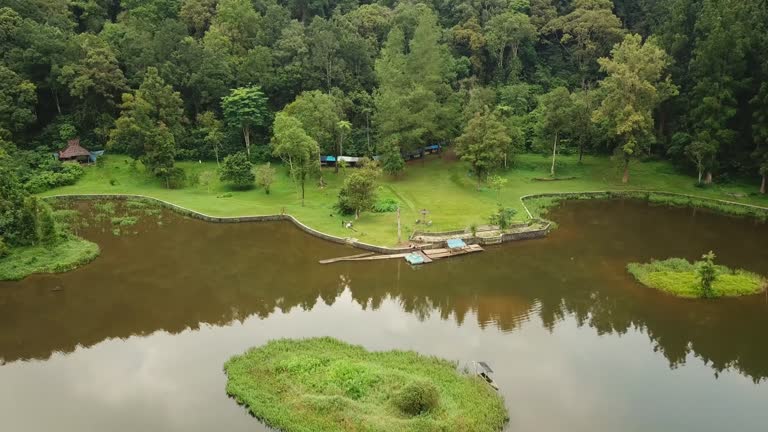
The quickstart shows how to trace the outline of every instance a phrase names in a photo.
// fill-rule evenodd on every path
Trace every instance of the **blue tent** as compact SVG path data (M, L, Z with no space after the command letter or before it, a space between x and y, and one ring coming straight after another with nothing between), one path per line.
M425 262L423 256L419 253L414 252L409 254L405 256L405 260L409 263L415 265L422 264Z
M448 248L453 249L459 249L463 248L467 246L465 242L461 239L449 239L448 241L447 239L447 244Z

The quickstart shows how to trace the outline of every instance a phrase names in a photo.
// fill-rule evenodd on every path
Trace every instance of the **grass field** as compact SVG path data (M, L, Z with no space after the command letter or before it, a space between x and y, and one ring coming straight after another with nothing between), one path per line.
M382 178L379 198L393 197L401 203L404 238L418 227L419 210L428 209L433 231L461 229L473 224L485 224L499 201L505 206L515 208L521 220L525 216L520 196L534 193L642 189L694 194L700 196L768 206L768 198L757 195L758 186L756 177L753 185L735 182L703 189L695 187L695 179L679 172L667 162L633 163L630 184L622 185L620 168L608 157L586 157L581 165L573 156L561 156L557 175L572 179L559 181L536 181L548 177L550 160L540 155L528 154L518 156L514 166L501 174L509 180L500 193L484 187L479 189L467 166L446 154L441 157L433 155L422 161L410 162L401 178ZM259 189L236 191L215 179L209 186L197 185L174 190L165 189L160 181L146 174L141 167L132 168L127 157L110 154L103 166L88 166L85 175L77 184L48 191L44 195L66 194L119 193L147 195L214 216L237 216L278 214L283 210L315 229L342 237L354 237L363 242L392 246L398 242L395 213L364 213L355 224L356 233L342 227L342 217L336 214L334 207L344 174L335 174L331 168L322 170L326 186L320 189L315 181L307 187L306 206L302 207L295 188L284 168L278 166L278 176L269 196ZM192 178L205 171L216 172L216 163L183 162L179 164Z
M628 271L642 284L680 297L692 298L701 297L701 288L700 277L697 272L698 263L692 263L684 259L673 258L663 261L654 261L645 264L631 263L627 266ZM741 270L731 270L724 266L716 266L717 278L712 286L713 296L718 297L732 297L756 294L766 289L766 279L759 275Z
M434 432L451 431L474 432L495 432L501 430L508 417L501 397L478 377L459 372L455 363L409 351L370 352L359 346L353 346L328 337L302 340L277 340L230 359L224 366L228 379L226 391L268 425L285 432L342 432L363 431L374 432Z

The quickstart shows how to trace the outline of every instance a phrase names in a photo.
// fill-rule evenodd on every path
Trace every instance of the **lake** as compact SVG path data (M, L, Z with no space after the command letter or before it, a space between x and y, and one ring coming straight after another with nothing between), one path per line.
M66 274L32 276L20 282L0 282L0 423L5 431L268 431L225 394L222 366L229 357L274 338L331 336L375 350L410 349L467 364L479 359L491 364L510 413L509 431L765 431L768 424L768 304L767 294L714 301L678 299L637 284L625 270L627 262L678 256L693 259L713 249L720 263L768 275L768 224L691 209L667 208L631 201L570 201L549 214L560 226L547 238L486 248L486 252L444 260L415 269L399 260L318 265L317 260L360 252L312 237L287 222L215 224L187 218L165 211L142 213L137 225L120 227L117 236L110 220L86 203L76 204L88 221L77 232L100 245L103 253L95 262Z

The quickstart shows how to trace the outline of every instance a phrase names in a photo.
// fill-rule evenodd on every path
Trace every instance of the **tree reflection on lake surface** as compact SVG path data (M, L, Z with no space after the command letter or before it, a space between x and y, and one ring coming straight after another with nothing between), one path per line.
M713 249L722 263L768 275L768 225L748 219L737 219L689 209L659 208L635 201L571 202L551 213L560 226L548 239L491 247L485 253L446 260L415 269L400 261L318 265L317 260L356 252L306 235L288 223L210 224L166 212L146 214L115 236L109 218L98 221L91 205L77 204L91 222L80 228L81 234L99 243L103 253L94 263L67 274L34 276L20 282L0 283L0 416L16 430L91 430L101 425L112 430L204 430L224 426L228 430L253 430L261 427L224 395L221 365L226 358L274 337L330 335L374 349L412 349L464 362L487 359L495 368L511 415L509 430L715 430L719 426L758 431L767 423L768 379L768 301L765 295L710 301L677 299L637 285L625 271L626 262L680 256L692 259ZM49 398L54 406L46 417L33 414ZM86 421L74 415L83 404L93 407Z

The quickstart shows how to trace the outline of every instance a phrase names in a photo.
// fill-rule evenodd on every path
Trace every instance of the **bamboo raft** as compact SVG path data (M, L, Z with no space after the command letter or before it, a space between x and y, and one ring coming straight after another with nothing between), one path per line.
M424 264L433 262L435 260L473 253L481 252L485 249L478 245L469 245L459 249L444 248L417 250L408 253L390 254L384 254L366 253L336 258L321 260L318 262L321 264L328 264L340 262L373 261L392 259L403 259L412 254L420 254Z

